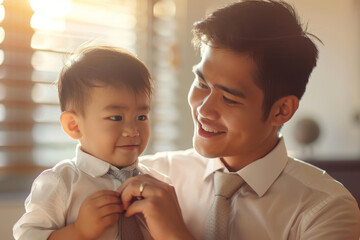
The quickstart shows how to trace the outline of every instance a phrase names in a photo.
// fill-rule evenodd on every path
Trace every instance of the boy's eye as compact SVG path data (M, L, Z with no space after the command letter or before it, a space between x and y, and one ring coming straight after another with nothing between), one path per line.
M224 101L231 104L239 104L239 102L235 101L232 100L224 96L223 97Z
M147 116L145 115L140 115L139 117L138 115L138 120L143 121L147 120Z
M114 121L121 121L122 120L122 116L112 116L108 118L111 120Z

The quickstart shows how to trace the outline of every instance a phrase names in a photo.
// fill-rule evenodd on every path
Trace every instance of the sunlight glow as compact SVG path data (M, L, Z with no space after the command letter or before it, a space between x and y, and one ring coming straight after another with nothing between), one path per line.
M1 28L0 26L0 43L2 43L4 41L5 37L5 31L2 26Z
M71 7L71 0L30 0L30 4L35 13L38 13L45 16L50 16L55 18L58 17L64 17L70 11Z
M36 103L48 103L57 104L58 102L57 89L55 85L53 85L37 83L36 85L35 83L32 89L32 92L31 97L32 95L32 100Z
M2 65L5 59L5 54L3 50L0 50L0 65Z
M175 3L171 0L160 0L154 4L153 11L154 16L157 17L175 17L176 13L176 7Z
M3 5L0 5L0 22L2 22L4 20L5 16L5 9Z
M30 3L31 6L34 11L34 14L31 19L31 27L35 29L49 30L58 31L64 31L66 25L64 18L67 15L71 8L71 0L31 0Z
M63 65L63 60L62 55L55 53L47 52L38 51L34 52L32 56L31 63L34 69L40 71L50 71L59 72L61 69Z
M43 15L36 13L32 16L30 24L33 29L38 29L52 31L64 31L66 27L66 25L65 20L61 18L57 18L57 19Z

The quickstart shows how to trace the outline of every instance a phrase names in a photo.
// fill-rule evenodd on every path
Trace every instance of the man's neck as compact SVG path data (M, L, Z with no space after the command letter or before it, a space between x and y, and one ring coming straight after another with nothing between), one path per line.
M248 153L250 152L245 153L247 154L234 156L222 157L220 159L226 167L230 172L236 172L250 164L255 161L264 157L268 154L276 147L280 140L280 137L278 137L273 141L261 151L255 151L251 154Z

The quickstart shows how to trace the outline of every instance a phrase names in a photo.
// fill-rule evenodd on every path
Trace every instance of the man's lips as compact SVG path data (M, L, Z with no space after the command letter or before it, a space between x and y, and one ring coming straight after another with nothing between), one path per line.
M225 133L225 131L222 131L216 128L211 125L204 123L202 124L199 120L198 122L198 132L199 136L204 137L211 137L220 135Z

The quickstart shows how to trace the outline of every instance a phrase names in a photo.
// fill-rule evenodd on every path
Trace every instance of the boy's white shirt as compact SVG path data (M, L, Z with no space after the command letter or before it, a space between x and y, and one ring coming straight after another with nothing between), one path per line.
M115 190L121 185L120 181L116 179L108 173L109 169L114 166L82 151L78 145L76 149L76 156L72 159L63 160L52 168L44 171L34 180L30 194L25 201L25 208L26 212L13 227L13 232L15 239L47 239L53 231L64 227L74 222L77 218L80 207L84 200L90 195L100 190ZM164 182L170 183L169 179L164 175L139 163L138 170L144 174L148 174ZM118 231L118 223L108 227L98 239L115 239ZM147 233L146 229L142 229L144 233ZM149 235L144 238L151 239Z

